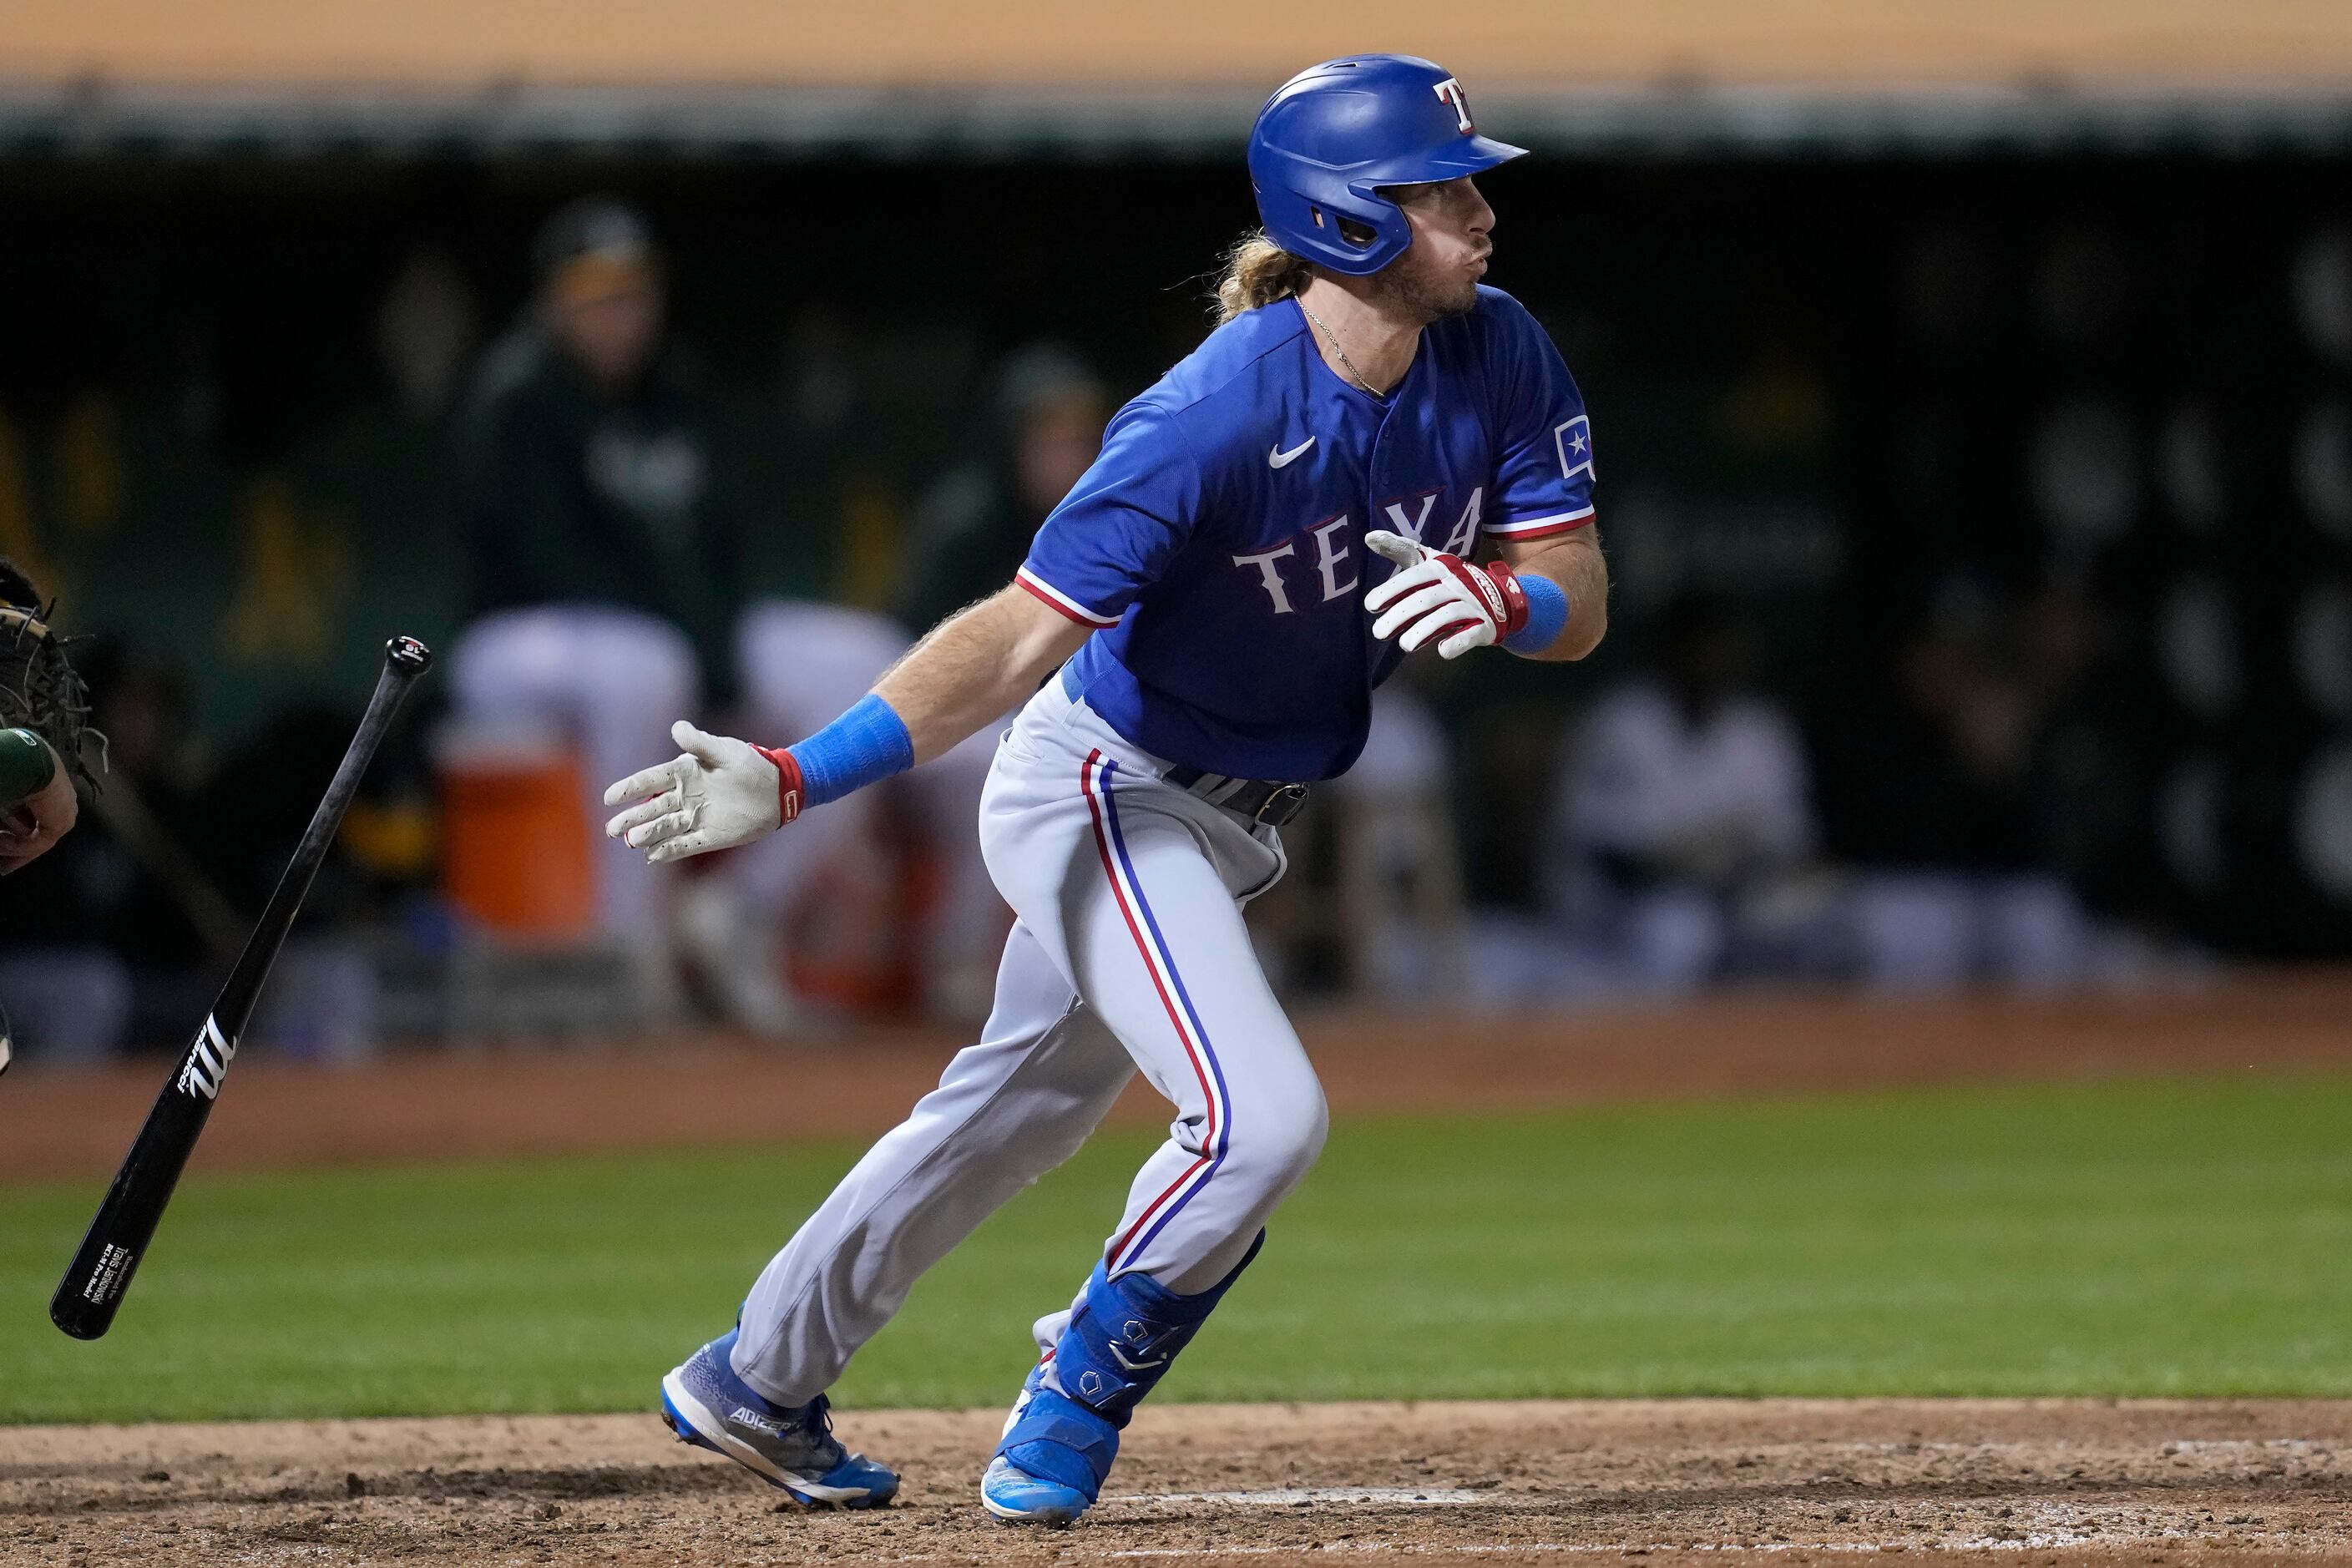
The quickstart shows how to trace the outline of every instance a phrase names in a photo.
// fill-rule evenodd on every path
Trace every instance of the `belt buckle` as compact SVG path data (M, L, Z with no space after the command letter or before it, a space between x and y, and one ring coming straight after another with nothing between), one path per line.
M1253 821L1258 825L1277 828L1286 825L1302 809L1308 794L1308 785L1293 783L1281 785L1272 793L1253 815Z

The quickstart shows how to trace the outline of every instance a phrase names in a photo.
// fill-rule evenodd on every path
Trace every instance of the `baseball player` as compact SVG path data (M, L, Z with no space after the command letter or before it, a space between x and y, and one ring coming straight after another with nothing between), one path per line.
M1428 60L1373 54L1321 64L1287 82L1261 110L1247 154L1265 229L1236 247L1219 292L1222 323L1197 350L1114 417L1099 458L1040 529L1013 584L939 625L836 722L782 752L677 726L684 755L613 785L608 831L660 862L746 842L859 786L931 759L1025 699L999 744L979 816L988 869L1016 914L982 1042L961 1052L906 1121L874 1146L757 1279L736 1324L663 1379L663 1415L681 1439L728 1455L801 1500L858 1508L887 1501L898 1479L832 1436L825 1392L924 1272L1005 1201L1076 1151L1139 1068L1177 1112L1073 1303L1034 1325L1038 1353L980 1484L983 1506L1003 1521L1067 1523L1097 1499L1129 1417L1259 1250L1267 1217L1318 1156L1327 1116L1314 1071L1255 962L1241 908L1285 870L1279 827L1359 754L1375 685L1418 648L1453 659L1494 644L1537 659L1580 658L1602 636L1606 579L1593 528L1591 434L1580 395L1549 337L1508 295L1483 287L1494 216L1473 180L1524 151L1478 135L1461 83Z

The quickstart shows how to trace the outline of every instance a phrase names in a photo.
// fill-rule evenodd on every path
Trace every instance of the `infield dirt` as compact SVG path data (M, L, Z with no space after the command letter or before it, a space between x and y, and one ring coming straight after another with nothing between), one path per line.
M1074 1530L1044 1532L998 1527L976 1505L973 1484L1001 1417L995 1412L846 1413L844 1438L903 1468L908 1487L897 1507L862 1514L800 1513L733 1466L673 1443L651 1415L157 1426L17 1428L0 1469L0 1563L1097 1563L1390 1559L1471 1563L1591 1557L1705 1558L1751 1552L1796 1562L1866 1552L1915 1560L2011 1552L2018 1563L2210 1563L2243 1555L2352 1559L2352 1402L1758 1401L1160 1407L1139 1416L1105 1501Z

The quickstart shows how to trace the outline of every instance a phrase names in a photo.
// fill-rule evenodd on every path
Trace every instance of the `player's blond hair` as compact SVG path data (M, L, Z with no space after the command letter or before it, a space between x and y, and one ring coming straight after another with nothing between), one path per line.
M1221 325L1247 311L1300 294L1311 278L1310 263L1283 249L1260 228L1245 235L1229 249L1213 295L1217 324Z

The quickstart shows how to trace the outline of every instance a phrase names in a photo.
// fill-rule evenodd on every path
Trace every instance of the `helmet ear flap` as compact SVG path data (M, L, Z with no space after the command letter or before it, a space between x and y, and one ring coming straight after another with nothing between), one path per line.
M1262 218L1269 237L1288 252L1344 275L1361 276L1379 271L1404 251L1411 240L1410 225L1402 209L1379 193L1360 191L1328 169L1273 149L1254 149L1253 169Z

